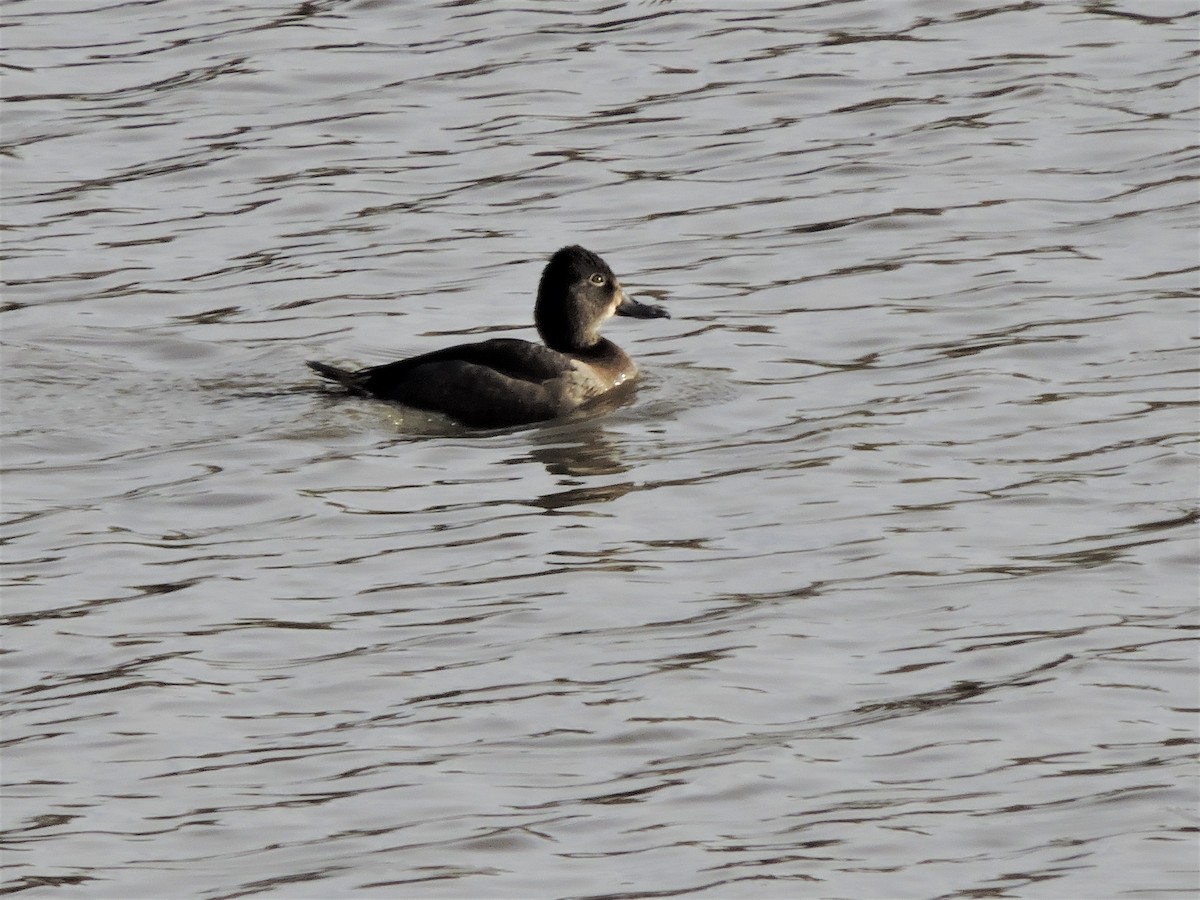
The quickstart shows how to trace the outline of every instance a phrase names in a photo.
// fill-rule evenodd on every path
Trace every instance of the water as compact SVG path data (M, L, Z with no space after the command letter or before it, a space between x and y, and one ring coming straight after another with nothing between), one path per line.
M1190 897L1197 888L1196 24L1193 2L735 3L277 2L65 4L26 0L5 9L3 393L5 890L31 897ZM372 364L488 333L529 337L533 289L545 256L570 241L602 253L634 294L670 307L671 321L610 323L607 332L643 366L638 394L603 415L481 435L320 388L305 358Z

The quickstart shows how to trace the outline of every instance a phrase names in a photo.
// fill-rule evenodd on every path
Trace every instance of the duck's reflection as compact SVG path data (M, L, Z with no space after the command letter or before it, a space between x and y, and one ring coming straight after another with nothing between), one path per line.
M580 505L611 501L625 495L635 488L634 482L626 480L614 483L592 484L586 483L600 476L618 475L631 469L623 459L620 445L604 426L603 417L631 400L634 389L629 390L620 392L620 396L602 398L601 402L589 405L587 417L539 429L532 433L530 446L522 461L535 460L545 466L547 472L557 477L562 489L531 499L532 503L547 510L556 510Z

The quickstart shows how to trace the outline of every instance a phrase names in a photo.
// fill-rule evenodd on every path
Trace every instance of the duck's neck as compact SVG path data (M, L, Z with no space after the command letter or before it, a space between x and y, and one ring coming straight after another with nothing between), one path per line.
M565 334L560 330L555 330L553 334L539 327L539 333L547 346L560 352L571 354L590 354L598 347L612 343L600 337L595 327L589 328L579 325L560 323L568 326Z
M591 359L605 358L620 355L624 355L618 346L608 339L598 337L588 346L565 351L574 355Z

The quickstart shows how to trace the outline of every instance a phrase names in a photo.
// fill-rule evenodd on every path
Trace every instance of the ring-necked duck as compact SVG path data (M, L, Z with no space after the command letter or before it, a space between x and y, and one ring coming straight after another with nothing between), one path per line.
M543 269L534 310L535 325L546 346L518 339L502 338L461 345L354 372L310 360L308 366L324 377L337 382L354 392L446 414L468 426L489 428L519 425L560 417L636 378L637 367L624 351L597 333L602 322L614 314L639 318L669 318L664 307L640 303L626 296L612 270L599 256L577 245L558 249Z

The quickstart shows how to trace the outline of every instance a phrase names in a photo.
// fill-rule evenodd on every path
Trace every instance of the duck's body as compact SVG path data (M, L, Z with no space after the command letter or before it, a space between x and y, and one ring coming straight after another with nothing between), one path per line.
M612 271L599 256L573 245L555 252L542 273L534 317L545 346L518 339L503 338L456 346L380 366L351 371L312 361L308 364L322 376L338 382L355 392L445 414L472 427L507 427L560 417L636 378L637 366L619 347L598 335L599 324L614 314L645 318L669 317L665 308L635 302L626 296Z

